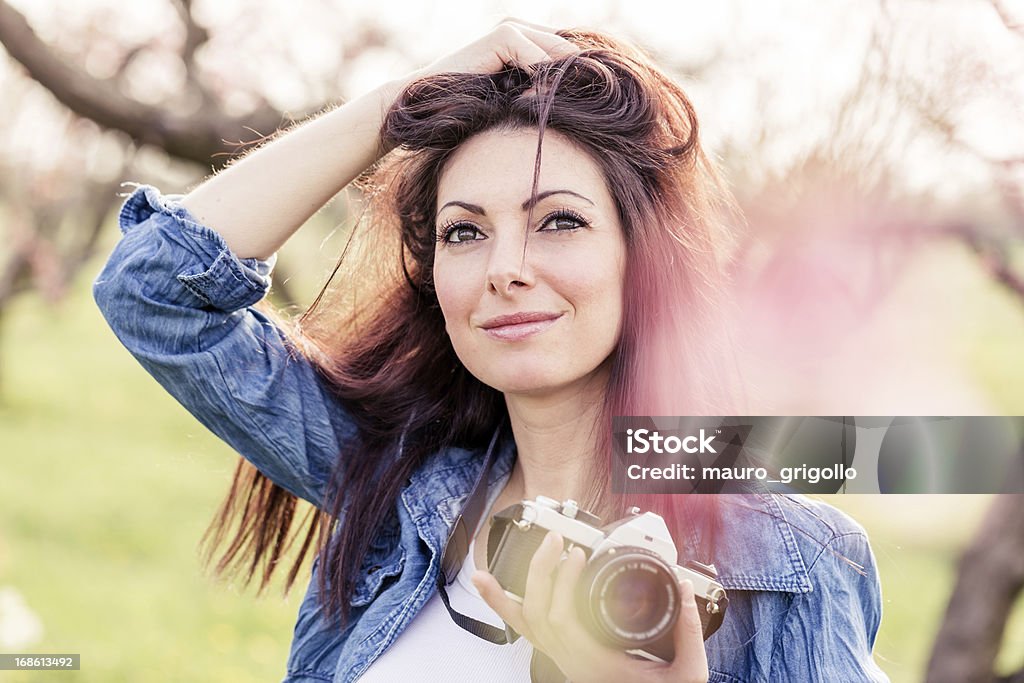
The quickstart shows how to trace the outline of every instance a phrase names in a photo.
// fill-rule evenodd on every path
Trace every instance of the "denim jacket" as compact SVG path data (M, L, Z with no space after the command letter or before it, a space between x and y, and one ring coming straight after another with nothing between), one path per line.
M123 236L94 284L94 297L115 334L151 375L193 415L281 487L316 506L322 504L327 476L342 442L357 430L345 408L327 391L311 364L295 351L278 327L251 306L267 293L274 260L238 259L215 231L197 222L174 198L140 185L125 202L119 217ZM888 681L871 657L881 617L881 595L875 560L863 528L842 512L803 495L753 494L722 495L720 538L711 555L731 600L723 625L706 643L711 682L821 682ZM375 534L351 601L351 616L343 630L327 622L318 601L318 560L314 562L309 587L300 608L287 665L286 683L355 681L406 627L433 594L444 540L483 464L481 452L450 447L432 456L403 489L392 516ZM508 437L498 445L498 461L489 476L491 495L507 480L515 458L515 443ZM701 545L696 531L676 541L683 558Z

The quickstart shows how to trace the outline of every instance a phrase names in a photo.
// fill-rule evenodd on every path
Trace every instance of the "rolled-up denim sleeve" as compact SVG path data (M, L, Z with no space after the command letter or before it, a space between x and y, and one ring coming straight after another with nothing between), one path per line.
M825 545L809 569L814 588L811 592L795 596L785 619L779 643L772 656L770 681L845 682L889 682L888 678L874 660L872 651L882 615L881 589L875 560L866 535L859 531L838 535Z
M277 324L252 307L266 295L276 254L267 261L237 258L217 233L199 222L171 196L141 185L128 197L118 217L122 236L93 285L94 298L114 333L150 374L194 416L280 487L318 506L322 506L326 482L342 441L355 437L356 427L349 413L329 391L310 361L298 352Z

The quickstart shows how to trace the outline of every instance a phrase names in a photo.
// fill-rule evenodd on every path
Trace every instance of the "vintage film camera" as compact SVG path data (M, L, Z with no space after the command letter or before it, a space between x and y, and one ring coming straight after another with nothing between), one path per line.
M603 527L596 516L579 508L575 500L561 502L540 495L533 501L525 500L494 515L488 541L488 568L512 599L522 602L530 560L548 531L558 532L566 542L566 550L577 545L586 553L588 561L577 588L576 602L579 618L598 640L634 655L656 661L669 662L674 658L673 628L680 610L679 581L684 578L692 581L706 641L721 624L728 602L725 590L718 582L715 567L693 562L677 566L677 550L663 519L656 514L633 508L628 517Z

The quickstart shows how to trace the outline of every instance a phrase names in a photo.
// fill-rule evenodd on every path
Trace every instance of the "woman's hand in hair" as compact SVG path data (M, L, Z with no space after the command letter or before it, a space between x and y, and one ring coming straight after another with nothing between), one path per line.
M575 588L586 563L584 552L576 547L562 560L563 539L552 531L539 547L530 563L525 592L521 605L508 597L492 574L479 570L471 578L486 602L508 624L548 656L573 683L620 683L624 681L647 683L675 683L706 682L709 675L701 623L694 598L693 585L687 580L680 584L682 607L675 629L675 657L672 663L660 663L632 658L621 650L610 648L596 640L578 619L575 604Z
M485 35L452 53L419 70L417 74L423 76L449 72L486 74L499 72L506 63L514 62L522 66L566 56L581 50L576 45L555 33L554 29L512 18L506 18Z

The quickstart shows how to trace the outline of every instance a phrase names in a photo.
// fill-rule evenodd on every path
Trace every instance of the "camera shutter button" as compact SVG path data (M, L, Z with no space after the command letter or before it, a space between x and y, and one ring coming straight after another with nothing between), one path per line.
M567 499L562 505L562 514L570 518L576 518L579 508L577 502L571 499Z

